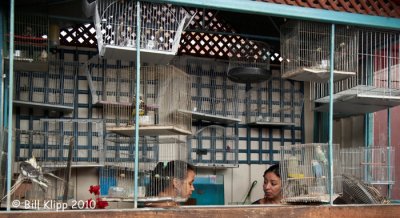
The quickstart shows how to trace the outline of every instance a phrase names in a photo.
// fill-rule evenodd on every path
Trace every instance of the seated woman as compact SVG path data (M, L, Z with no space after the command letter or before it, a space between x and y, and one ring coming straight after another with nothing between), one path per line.
M146 196L151 197L166 197L188 199L191 195L194 190L193 184L195 176L195 171L193 166L183 161L178 160L174 160L167 163L159 162L153 171L151 175L149 184L146 188ZM171 200L166 200L168 201L150 202L145 204L145 206L152 207L174 207L180 205L176 202Z
M265 171L263 176L264 178L263 188L264 194L264 198L262 198L252 203L253 204L280 204L282 199L282 189L281 184L282 186L279 169L279 164L275 164L270 167Z

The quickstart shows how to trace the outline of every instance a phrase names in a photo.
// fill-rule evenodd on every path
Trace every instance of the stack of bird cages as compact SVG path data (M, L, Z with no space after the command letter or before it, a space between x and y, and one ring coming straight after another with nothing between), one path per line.
M31 105L29 104L37 105L58 107L61 109L73 109L74 100L75 78L75 73L79 68L79 64L76 62L69 62L58 60L49 61L49 70L45 72L19 71L15 71L15 77L14 100L16 105Z
M45 141L41 149L44 149L43 154L43 167L54 169L67 167L69 161L72 167L77 167L81 166L88 167L95 167L102 166L104 162L103 140L104 124L102 120L94 119L41 119L40 122L41 129L45 134Z
M271 58L273 59L275 58L271 55L270 46L264 42L251 40L240 40L235 44L231 46L230 51L229 66L227 71L227 75L229 79L235 82L242 83L256 83L261 82L267 80L271 78L270 63Z
M304 100L302 86L300 82L282 79L277 74L279 73L274 73L271 81L252 85L252 88L246 91L246 97L243 98L246 112L246 124L263 125L274 125L278 126L283 125L293 125L300 126L303 110Z
M380 185L381 184L394 184L395 178L395 154L394 147L376 146L369 146L367 147L347 148L341 150L341 159L343 174L351 176L361 180L368 184Z
M365 28L359 28L357 36L359 45L357 48L357 56L358 64L356 69L357 75L340 81L335 82L333 87L334 91L333 100L336 105L334 108L334 112L339 115L353 115L373 112L395 106L400 105L400 59L399 55L400 49L398 45L399 32L395 32ZM322 103L324 107L321 106L320 110L327 110L327 104L329 101L329 93L328 84L311 83L311 98L317 103Z
M328 149L328 144L321 144L313 143L311 144L297 144L289 146L285 146L281 148L281 156L280 169L282 181L282 187L283 201L287 203L327 202L329 202L329 185L330 181L329 176ZM332 195L334 195L341 192L341 178L339 150L339 145L333 145L333 176L333 187L334 187Z
M31 130L13 129L13 143L16 149L16 161L13 165L14 178L13 176L13 185L9 194L12 199L20 200L23 204L24 200L31 202L37 202L38 209L42 209L39 206L45 202L51 200L55 202L64 200L73 199L74 195L74 183L68 179L68 175L66 169L57 169L47 167L45 162L47 150L46 145L51 139L47 133L37 130ZM5 195L3 199L7 196Z
M281 54L283 58L281 71L282 71L282 78L304 81L326 82L329 78L330 67L331 25L321 23L306 21L289 21L281 26ZM334 54L334 80L340 80L356 75L358 60L357 55L359 43L358 32L355 28L345 26L337 25L334 37L335 41Z
M196 166L201 167L238 167L238 137L234 133L234 128L229 127L225 127L217 125L211 125L199 129L193 136L188 136L189 162Z
M133 53L136 49L137 27L137 5L137 1L129 0L125 1L111 0L95 1L96 9L93 16L96 30L97 40L100 56L117 58L118 59L124 59L131 58ZM141 52L149 52L149 59L152 55L154 60L148 60L154 62L161 61L162 57L156 56L159 54L175 55L179 45L182 31L189 15L184 8L167 4L160 4L140 2L140 46Z
M160 163L167 163L172 160L187 162L187 153L186 142L177 137L158 137L146 136L138 138L139 146L138 173L139 177L138 184L138 197L140 201L156 201L170 199L172 200L175 196L167 196L159 197L157 191L161 187L155 187L154 180L158 179L154 177L157 173L154 168ZM102 195L110 200L117 199L131 199L135 196L134 189L134 174L135 148L135 141L133 137L126 137L113 134L107 136L106 143L106 152L105 167L101 169L101 177ZM175 176L171 173L171 179ZM178 198L173 200L180 200Z
M244 85L233 82L227 79L226 71L228 66L226 62L212 60L201 58L189 58L181 57L175 59L173 64L179 68L185 70L190 75L191 81L191 108L187 111L182 111L191 114L194 120L207 120L216 123L231 123L240 122L238 106L238 98L240 90L244 90Z
M14 25L14 60L19 61L32 62L47 61L47 57L49 49L48 37L49 29L49 24L48 17L43 15L35 15L20 11L15 12ZM6 59L9 59L9 49L8 47L10 38L7 30L6 40L4 53Z
M172 66L149 66L141 68L140 79L140 90L139 97L140 101L139 116L139 125L145 127L169 127L177 129L184 134L190 134L191 126L191 116L180 111L181 110L190 110L191 105L190 96L190 84L189 76L184 72ZM100 86L103 109L103 115L110 130L116 130L127 127L129 128L135 125L136 103L136 74L131 67L126 67L117 65L115 69L111 68L104 77L103 81L96 83Z

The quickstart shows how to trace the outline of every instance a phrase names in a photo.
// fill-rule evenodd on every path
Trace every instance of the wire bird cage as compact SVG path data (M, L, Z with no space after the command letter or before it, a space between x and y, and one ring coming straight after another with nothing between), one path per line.
M127 137L114 134L107 136L106 143L106 152L105 167L101 169L101 178L100 182L103 188L101 194L110 201L124 199L130 201L134 196L134 181L135 141L133 137ZM151 201L174 200L183 200L174 196L167 196L159 197L155 192L161 188L154 184L154 169L159 162L166 163L173 160L178 160L187 162L187 149L186 142L177 137L151 137L147 136L139 138L139 162L138 200L144 202ZM183 172L174 172L169 176L174 177L174 174ZM184 168L179 170L186 170L186 165Z
M361 180L365 183L377 185L382 184L394 184L395 180L395 154L394 147L372 146L368 147L349 148L341 149L341 159L343 174L348 175Z
M381 195L381 193L373 186L372 185L363 183L360 179L354 177L349 175L343 175L343 194L341 198L342 199L348 204L386 204L390 203L390 201Z
M0 127L0 196L4 196L6 193L6 179L7 161L7 155L8 135L8 129L3 127Z
M280 169L282 181L282 188L283 202L290 203L326 202L329 202L329 180L328 144L310 143L312 144L298 144L281 147L281 156ZM333 155L334 185L333 196L341 191L341 174L339 162L339 145L333 145Z
M68 111L72 111L73 109L75 92L75 73L79 68L79 63L75 62L69 62L57 60L53 60L48 62L49 66L48 71L39 72L25 71L16 71L15 73L14 104L22 106L32 106L32 105Z
M141 128L139 133L143 135L176 134L191 134L191 125L192 123L190 115L181 112L180 110L190 110L190 83L189 76L184 72L173 66L149 66L141 68L140 83L140 91L139 96L140 100L139 117L138 121ZM125 63L117 62L114 66L111 62L107 62L92 68L93 79L98 95L98 103L103 104L103 114L108 130L127 136L131 136L135 124L136 104L136 72L131 65Z
M43 62L47 61L47 59L49 48L48 38L49 30L49 24L48 17L43 15L35 15L20 11L15 12L14 25L14 60L22 62L16 65L17 70L20 66L18 65L23 65L23 62L31 63L32 62ZM8 45L10 40L9 31L6 31L7 35L5 36L6 41L4 44L5 50L4 49L5 58L9 60L9 49ZM32 67L27 69L32 70ZM11 28L7 26L8 30Z
M248 88L245 94L246 96L242 98L243 102L242 106L244 111L246 111L246 123L253 125L263 125L280 126L291 125L300 126L302 117L304 100L302 88L300 83L296 81L282 79L278 74L278 72L274 72L271 81L255 84L249 89Z
M330 71L330 51L331 25L321 23L305 21L289 21L281 26L281 38L282 70L282 78L304 81L326 82L329 79ZM334 65L334 80L341 80L356 75L358 62L357 55L359 43L357 29L346 26L337 25L335 30Z
M258 83L267 80L271 78L270 63L270 59L274 59L274 56L271 56L270 48L268 44L260 41L245 40L241 40L241 41L230 47L230 53L229 64L228 68L227 73L229 79L235 82L242 83Z
M166 55L172 56L176 54L184 26L190 17L186 10L182 7L166 4L160 4L141 2L140 11L140 24L141 30L140 41L141 39L140 48L142 53L142 57L145 62L154 63L165 62L165 59L169 59ZM136 50L137 8L137 2L132 0L123 1L115 0L95 1L96 9L93 16L94 20L99 51L101 56L125 60L131 57Z
M333 88L334 89L333 102L335 103L334 112L336 116L344 116L368 113L400 105L400 56L399 58L400 48L399 43L400 33L366 28L359 28L357 36L358 37L357 56L358 64L356 70L356 75L340 81L335 82ZM312 100L322 105L315 109L321 111L328 111L329 93L329 84L311 83L310 89Z
M180 57L173 60L173 64L179 68L185 71L190 75L191 83L191 108L185 111L181 109L181 111L192 115L192 119L197 120L207 120L214 123L227 124L231 124L236 122L240 122L238 107L238 94L240 89L244 89L244 85L230 81L227 77L226 72L228 65L226 62L221 61L215 62L217 61L201 58Z
M199 129L192 136L188 136L189 162L198 167L238 167L238 137L234 133L234 128L229 127L225 127L217 125L211 125Z
M96 119L41 119L40 121L41 131L43 131L45 135L44 141L38 149L43 150L42 156L38 157L43 163L43 167L54 168L66 168L69 161L72 167L77 167L81 166L88 167L98 167L104 165L103 140L104 124L102 120ZM28 152L30 147L25 146ZM72 155L68 153L72 151Z
M12 185L10 193L4 193L3 201L8 194L10 195L12 199L21 201L21 206L24 207L25 200L32 202L37 202L38 210L40 205L47 201L61 202L62 200L74 199L74 186L73 182L69 180L70 176L65 168L58 168L50 167L45 161L47 152L51 149L46 148L46 143L50 144L54 136L49 136L47 133L36 130L31 130L13 129L13 144L16 148L16 161L13 165L12 169L14 177L12 179ZM27 164L31 167L26 167Z

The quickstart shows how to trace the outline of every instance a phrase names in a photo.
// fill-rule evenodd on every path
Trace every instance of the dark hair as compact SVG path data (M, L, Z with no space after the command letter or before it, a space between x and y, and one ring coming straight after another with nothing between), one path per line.
M274 173L274 174L280 178L281 177L280 174L279 163L277 164L275 164L271 166L266 170L265 171L263 175L264 178L266 174L270 172Z
M190 164L180 160L169 161L166 165L164 162L159 162L156 166L152 172L150 176L150 181L146 188L146 196L156 196L163 191L169 187L170 187L171 183L174 178L178 179L183 180L187 177L187 171L191 170L195 171L194 166Z

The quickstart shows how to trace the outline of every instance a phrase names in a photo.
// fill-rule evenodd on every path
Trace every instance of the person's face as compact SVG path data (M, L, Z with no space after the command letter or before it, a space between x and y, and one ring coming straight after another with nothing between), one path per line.
M264 177L264 181L263 188L265 195L266 198L270 200L279 199L281 196L281 180L276 174L272 172L268 172Z
M185 198L189 198L194 190L195 190L193 184L195 177L195 172L192 170L188 170L187 172L187 176L183 183L183 187L184 187L182 191L182 197Z

